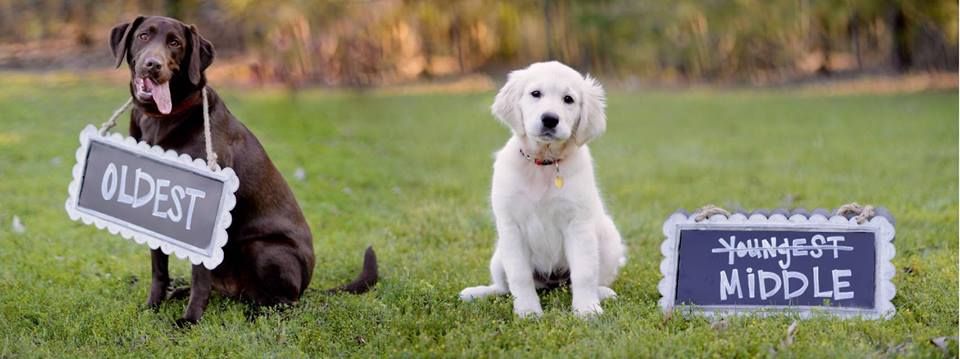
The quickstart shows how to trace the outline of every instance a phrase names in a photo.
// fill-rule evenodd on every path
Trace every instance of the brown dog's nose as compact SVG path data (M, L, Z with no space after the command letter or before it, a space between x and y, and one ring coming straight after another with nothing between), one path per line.
M145 60L144 65L147 70L151 72L156 72L160 70L161 64L159 60L155 58L149 58Z

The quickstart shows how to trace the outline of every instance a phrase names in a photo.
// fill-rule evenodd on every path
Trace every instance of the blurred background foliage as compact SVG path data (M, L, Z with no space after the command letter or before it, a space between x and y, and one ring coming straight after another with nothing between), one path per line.
M585 1L563 0L460 0L452 1L402 0L311 1L303 0L266 1L246 0L0 0L0 69L40 70L93 68L110 66L107 36L111 27L141 14L162 14L197 24L203 34L217 46L219 65L232 64L236 75L254 83L281 82L292 86L311 85L362 87L480 73L499 73L534 61L557 59L586 71L626 81L767 83L802 78L916 71L957 71L957 1L933 0L678 0L674 1L608 0Z

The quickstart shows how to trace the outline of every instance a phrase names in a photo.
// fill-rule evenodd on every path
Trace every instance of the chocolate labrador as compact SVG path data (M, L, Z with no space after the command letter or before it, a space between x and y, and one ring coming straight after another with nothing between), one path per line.
M136 139L197 158L205 158L201 88L207 89L213 146L220 167L231 167L239 178L240 184L224 251L224 261L212 271L201 265L193 265L187 308L178 324L196 323L205 311L212 288L226 296L248 300L259 306L295 303L309 286L315 262L310 228L292 192L253 133L234 117L217 93L207 85L204 71L214 61L214 47L198 33L196 27L171 18L155 16L141 16L112 29L110 40L117 67L126 61L131 73L130 90L134 105L131 115L130 135ZM154 307L175 294L169 293L168 255L157 249L151 251L152 265L152 283L147 305ZM372 248L367 248L362 271L353 283L329 290L363 293L378 281L376 258ZM175 292L186 295L186 289Z

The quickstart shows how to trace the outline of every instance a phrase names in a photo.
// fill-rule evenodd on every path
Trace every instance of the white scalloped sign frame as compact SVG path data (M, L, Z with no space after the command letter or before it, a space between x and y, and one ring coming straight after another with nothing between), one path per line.
M662 227L665 238L660 247L663 257L660 267L662 278L658 284L658 290L661 295L658 305L665 314L677 309L686 315L700 315L711 317L734 315L770 315L795 314L805 319L820 313L844 318L891 319L896 311L892 301L897 292L892 280L896 272L892 262L896 252L894 245L895 231L893 219L886 210L881 208L877 212L883 214L874 217L862 224L858 224L855 218L830 214L834 212L819 209L808 215L804 210L778 210L771 214L760 211L749 213L735 213L729 216L717 214L698 222L693 215L679 210L666 220ZM741 230L826 231L848 231L869 232L874 234L875 253L874 300L872 308L813 305L713 305L677 304L680 238L681 231L693 229Z
M209 169L205 161L156 146L152 146L142 141L138 142L133 137L124 137L116 133L101 135L96 127L88 124L79 135L80 145L75 155L77 161L72 170L72 180L68 188L69 196L66 201L65 208L71 220L78 221L126 238L154 249L160 248L164 254L173 254L182 259L187 259L194 265L202 264L209 269L213 269L223 261L223 248L228 240L227 228L231 225L232 217L230 213L236 204L235 193L239 187L239 179L231 168L222 168L218 166L213 170ZM91 143L99 143L117 150L153 160L160 166L168 166L177 170L210 179L222 184L221 195L216 206L216 213L197 213L203 216L213 215L213 227L208 244L205 248L199 248L161 233L93 209L87 208L80 204L80 192L83 187L84 175L91 149Z

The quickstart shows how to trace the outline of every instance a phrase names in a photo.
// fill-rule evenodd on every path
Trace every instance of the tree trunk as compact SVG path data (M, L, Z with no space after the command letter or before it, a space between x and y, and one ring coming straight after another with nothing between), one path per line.
M456 48L459 70L460 74L464 74L465 70L462 42L462 22L461 18L458 14L453 20L450 27L450 37Z
M820 67L817 71L818 75L830 76L832 72L831 66L832 44L830 36L830 28L827 22L826 16L821 14L819 17L819 23L818 40L822 54L822 62Z
M552 2L549 0L543 0L543 12L545 28L545 39L547 50L547 54L548 60L555 60L556 58L555 50L553 45L552 26L552 21L551 19L553 10L551 12Z
M909 20L903 11L902 6L898 3L892 1L888 20L892 38L891 55L890 62L894 69L900 72L906 72L912 65L912 55L910 46L909 25Z
M860 40L860 31L861 23L860 16L858 12L854 12L850 19L848 23L848 34L851 40L857 63L857 68L859 72L863 70L862 58L862 54Z

